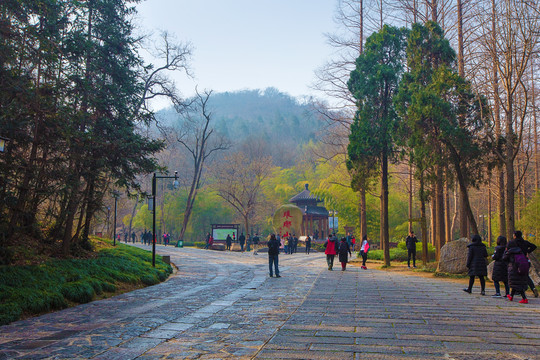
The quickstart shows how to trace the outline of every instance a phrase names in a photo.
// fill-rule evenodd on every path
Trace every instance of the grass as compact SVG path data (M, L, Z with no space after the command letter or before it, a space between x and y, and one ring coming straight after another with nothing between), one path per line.
M23 318L65 308L69 306L89 302L95 299L113 296L123 292L146 286L153 285L165 280L172 272L171 266L163 262L160 257L156 257L156 268L151 267L151 252L121 244L113 247L110 241L103 239L92 239L92 244L96 250L95 257L84 259L51 259L38 265L22 265L0 266L0 326Z

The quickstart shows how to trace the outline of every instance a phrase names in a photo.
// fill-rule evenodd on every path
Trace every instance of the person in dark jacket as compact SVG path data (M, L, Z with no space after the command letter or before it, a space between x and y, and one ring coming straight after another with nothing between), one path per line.
M338 247L337 237L334 235L329 235L328 239L326 240L324 244L326 257L327 257L328 270L332 270L333 266L334 258L337 253Z
M515 231L513 235L513 237L525 256L529 257L529 254L533 252L537 247L537 246L523 239L521 231ZM535 297L539 296L538 290L537 290L535 285L530 276L529 274L527 277L527 282L528 286L533 292Z
M311 237L308 235L305 241L305 250L306 254L309 254L310 253L311 245Z
M348 255L352 255L349 244L348 245L347 238L344 237L342 238L338 248L339 257L339 261L341 262L342 267L342 271L346 271L346 265L348 261Z
M503 256L506 248L507 243L507 239L503 236L499 236L497 239L497 245L494 253L492 256L494 263L493 269L492 278L496 292L492 297L497 298L501 298L500 287L500 282L502 281L505 287L506 298L509 294L508 275L507 267L508 269L508 264L503 260Z
M230 235L229 233L226 238L226 250L231 250L232 240L231 236Z
M280 278L278 265L278 261L280 244L275 235L276 234L271 234L270 238L267 244L268 248L269 268L269 274L272 278L275 271L276 278Z
M410 262L412 256L413 262L413 267L416 268L415 264L416 258L416 244L418 241L414 233L415 232L411 230L409 234L406 239L406 246L408 254L408 258L407 262L409 269L410 267Z
M471 293L475 278L475 276L479 276L481 287L481 295L485 295L485 276L487 276L487 264L486 259L488 255L486 247L482 242L480 235L475 235L472 238L472 242L468 246L468 252L467 263L469 279L469 287L462 290L468 293Z
M241 252L244 252L244 246L246 238L245 237L243 233L244 232L242 232L239 238L239 243L241 248Z
M512 302L516 292L522 296L520 303L528 303L525 292L527 285L528 274L519 274L515 261L515 256L518 254L524 254L515 239L507 243L507 247L502 259L508 262L508 282L511 289L511 293L506 297Z

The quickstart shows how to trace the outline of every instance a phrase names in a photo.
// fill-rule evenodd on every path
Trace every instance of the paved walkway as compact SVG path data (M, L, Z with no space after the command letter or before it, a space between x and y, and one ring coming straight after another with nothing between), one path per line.
M29 359L300 359L540 359L540 299L532 298L528 306L476 294L469 295L462 292L460 284L387 272L350 267L345 271L327 271L323 254L280 255L281 278L268 278L267 254L235 253L158 247L158 253L169 256L179 267L179 272L164 283L108 299L87 304L0 327L0 359L22 358Z

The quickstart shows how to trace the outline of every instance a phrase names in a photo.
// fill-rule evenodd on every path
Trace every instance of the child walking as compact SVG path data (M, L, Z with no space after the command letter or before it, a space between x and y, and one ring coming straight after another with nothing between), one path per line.
M497 239L497 245L494 253L492 256L494 263L492 277L496 293L491 297L497 298L501 298L500 287L500 282L502 281L505 287L505 298L509 296L508 273L508 266L507 262L503 260L503 256L506 248L507 243L507 239L503 236L499 236Z
M527 289L528 275L528 268L526 272L520 273L517 258L521 256L522 257L524 256L523 252L515 240L513 240L507 243L507 248L503 256L503 260L506 260L508 263L508 284L511 289L511 293L506 297L512 302L516 293L520 294L522 298L518 303L528 304L528 299L526 298L525 291Z
M480 235L473 235L471 244L467 245L468 249L467 266L469 270L468 272L469 278L469 287L462 290L471 294L475 278L475 275L479 277L481 285L481 295L485 295L485 276L487 276L487 264L486 259L488 255L486 247L482 242Z
M345 271L348 260L348 255L352 255L349 244L348 243L346 238L342 236L341 241L338 250L339 256L339 260L341 263L342 267L342 271Z

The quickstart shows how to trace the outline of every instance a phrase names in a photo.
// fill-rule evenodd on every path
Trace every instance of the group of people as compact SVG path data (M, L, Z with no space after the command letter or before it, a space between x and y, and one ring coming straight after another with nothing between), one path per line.
M499 236L497 240L497 245L491 259L495 261L493 269L492 279L494 283L495 291L494 297L501 298L500 285L501 281L505 287L505 297L512 302L515 294L519 294L522 298L519 302L525 304L529 303L525 291L530 287L535 297L538 297L538 293L532 280L529 275L530 264L529 255L536 249L535 245L523 239L521 231L515 231L512 240L508 242L505 236ZM471 242L468 246L468 251L467 264L469 279L469 286L462 290L468 293L472 293L475 277L479 277L481 288L481 295L485 295L485 276L487 276L487 263L486 259L488 256L486 246L482 243L480 235L474 235Z
M355 246L356 241L354 235L348 233L347 237L342 237L339 243L337 236L333 232L324 243L326 257L327 257L328 270L333 270L334 260L335 256L338 255L338 259L342 267L342 271L346 271L346 265L348 262L348 257L351 256ZM367 255L370 247L366 236L364 236L360 249L360 254L362 258L362 269L367 269L366 265Z
M241 252L247 251L251 251L252 246L256 252L256 244L257 246L260 240L258 234L252 237L249 233L246 237L242 232L238 239L238 244L239 242ZM205 238L205 245L204 249L211 249L214 242L213 236L208 232ZM232 245L235 236L234 232L232 237L228 233L225 240L226 250L231 251Z

